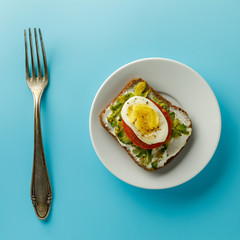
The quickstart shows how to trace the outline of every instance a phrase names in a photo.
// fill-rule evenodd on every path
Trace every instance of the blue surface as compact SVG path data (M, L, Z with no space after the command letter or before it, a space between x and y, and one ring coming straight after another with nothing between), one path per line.
M36 239L176 239L240 239L240 189L239 158L240 154L239 133L240 72L239 61L240 52L239 11L240 3L236 1L152 1L123 0L119 1L96 0L84 1L26 1L9 0L0 2L0 77L1 81L0 94L0 193L0 239L16 239L21 240ZM218 148L212 160L200 174L185 184L171 189L154 191L135 188L119 180L106 170L96 155L91 143L88 127L89 114L92 101L98 89L106 78L115 70L126 63L143 57L164 57L174 59L190 66L202 75L212 88L219 102L222 116L222 133ZM50 83L43 97L41 106L43 138L46 158L53 190L53 201L50 215L45 222L38 220L35 215L30 198L30 190L33 150L33 105L32 96L26 84L25 77L23 28L41 27L46 49L50 74Z

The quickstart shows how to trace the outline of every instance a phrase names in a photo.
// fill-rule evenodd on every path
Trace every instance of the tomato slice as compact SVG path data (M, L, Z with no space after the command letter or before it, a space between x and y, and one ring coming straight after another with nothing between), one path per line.
M163 142L152 144L150 145L145 143L137 137L137 136L131 128L125 123L123 119L122 118L123 128L124 130L129 139L137 146L144 149L151 149L159 147L165 143L169 138L171 134L171 132L172 124L171 119L169 115L166 110L156 103L152 101L160 110L163 114L167 121L168 125L168 134L166 140Z

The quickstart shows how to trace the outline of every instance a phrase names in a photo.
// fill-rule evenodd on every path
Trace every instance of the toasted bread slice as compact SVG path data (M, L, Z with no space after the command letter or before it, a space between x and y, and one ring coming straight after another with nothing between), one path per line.
M147 82L140 78L136 79L132 79L127 85L111 103L101 112L99 116L101 124L113 137L127 152L132 159L141 167L145 169L151 171L162 168L172 161L183 148L186 144L192 132L192 124L191 120L186 112L182 109L178 107L173 105L156 91L151 87L147 83ZM163 107L167 110L172 120L172 129L171 136L168 142L161 146L150 150L143 149L138 147L131 142L125 134L123 128L122 130L121 118L120 114L122 106L127 99L135 95L135 91L136 87L140 82L146 82L146 87L140 94L145 97L157 103Z

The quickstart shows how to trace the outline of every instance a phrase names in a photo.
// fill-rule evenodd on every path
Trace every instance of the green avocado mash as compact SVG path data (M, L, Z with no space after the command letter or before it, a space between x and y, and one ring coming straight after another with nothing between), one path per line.
M172 129L170 139L166 143L161 146L156 155L158 159L162 158L168 147L172 138L178 138L184 134L188 135L187 126L182 123L180 123L179 119L175 118L175 112L170 112L166 103L156 97L148 97L151 89L147 89L147 85L146 82L141 82L134 88L134 92L130 92L125 94L118 97L115 104L110 106L111 114L107 118L107 120L114 129L115 136L117 137L120 142L127 145L131 145L133 148L133 153L140 161L142 165L147 166L151 163L151 168L156 169L158 165L158 160L152 162L152 149L143 149L133 144L126 134L123 129L121 115L121 111L124 104L128 99L134 96L142 96L147 98L155 102L165 109L168 113L171 119L172 123Z

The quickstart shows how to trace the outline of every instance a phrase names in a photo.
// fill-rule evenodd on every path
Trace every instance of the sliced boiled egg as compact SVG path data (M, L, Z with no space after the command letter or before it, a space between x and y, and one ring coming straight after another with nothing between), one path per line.
M163 142L167 140L169 130L167 121L164 115L158 107L150 100L144 97L139 96L135 96L127 100L123 106L121 112L121 116L123 120L132 130L141 141L149 145Z

